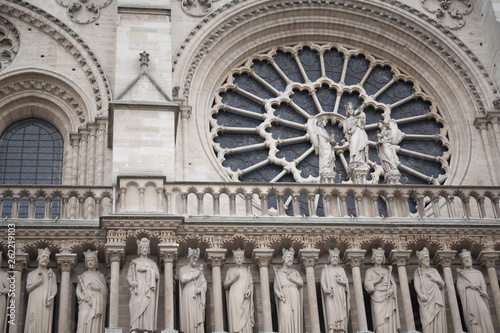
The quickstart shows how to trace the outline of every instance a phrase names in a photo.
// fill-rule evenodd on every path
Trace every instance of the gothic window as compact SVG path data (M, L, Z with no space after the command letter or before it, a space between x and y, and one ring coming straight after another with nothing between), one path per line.
M63 149L63 139L58 130L48 122L37 118L29 118L20 121L8 127L2 134L0 138L0 184L9 185L59 185L62 181ZM28 218L29 199L26 195L20 198L19 213L19 218ZM2 216L10 216L12 210L13 196L8 196L4 198ZM35 218L44 218L44 205L39 204L44 200L38 200L35 209ZM54 217L58 215L58 197L53 200L53 211Z
M308 132L308 121L313 118L326 120L325 128L335 139L335 183L350 182L349 145L342 128L349 102L356 108L363 105L366 118L365 130L368 137L368 162L370 170L365 183L383 183L385 175L377 151L379 122L395 124L403 137L396 147L398 162L398 182L418 184L442 184L447 177L451 152L447 124L436 101L414 77L392 62L377 57L366 51L335 44L302 43L295 45L283 45L266 50L250 57L229 72L225 80L217 91L210 114L210 126L213 150L225 172L235 181L256 182L320 182L319 161Z

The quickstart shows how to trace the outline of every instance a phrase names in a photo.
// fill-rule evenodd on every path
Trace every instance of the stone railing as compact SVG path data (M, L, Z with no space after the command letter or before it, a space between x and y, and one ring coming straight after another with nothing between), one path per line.
M281 216L339 218L374 218L378 217L385 218L444 219L448 218L455 219L500 219L500 187L443 186L427 185L418 186L400 185L366 185L344 184L327 185L323 184L265 183L172 183L164 185L167 198L167 212L176 215L199 216L250 216L254 217Z
M100 216L105 215L110 213L113 199L112 196L113 191L112 187L98 186L69 186L45 185L33 186L11 185L2 185L0 188L0 215L3 219L7 218L12 219L43 219L58 220L73 219L98 220Z
M0 186L0 213L2 218L17 219L67 219L98 220L100 216L112 214L164 214L182 216L193 218L226 217L229 221L234 218L254 218L287 217L330 219L396 218L400 220L472 219L493 220L500 220L500 187L448 186L371 185L339 184L331 185L319 184L269 183L218 183L188 182L170 183L161 178L120 178L116 191L110 186L33 186L29 187L18 185Z

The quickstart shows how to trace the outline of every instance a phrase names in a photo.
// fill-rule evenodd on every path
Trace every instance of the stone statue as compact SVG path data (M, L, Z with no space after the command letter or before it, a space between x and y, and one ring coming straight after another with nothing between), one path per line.
M310 118L307 123L307 133L315 150L316 155L319 155L319 174L321 183L333 183L335 179L335 153L334 148L335 144L333 132L328 133L325 127L327 123L327 119Z
M346 107L347 116L343 123L343 129L344 135L349 145L350 156L349 165L352 167L365 164L368 162L368 137L365 131L366 117L364 110L364 104L355 110L353 105L350 101Z
M7 324L7 314L8 298L9 288L8 273L1 269L0 270L0 332L2 333L6 332ZM0 250L0 266L2 261L2 253Z
M395 120L392 119L387 122L379 122L378 125L380 132L378 136L377 150L378 154L384 174L384 181L388 184L398 184L401 175L398 169L398 166L400 162L397 153L398 145L402 140L404 136L402 132L398 128L398 126Z
M51 268L47 269L50 259L51 251L47 248L42 249L38 249L38 258L37 256L38 267L27 275L27 284L26 288L29 295L26 313L26 319L24 333L53 333L52 326L54 302L57 291L56 277Z
M372 256L372 261L375 265L366 271L364 284L366 291L370 294L371 302L371 308L373 323L373 331L379 333L393 333L400 332L400 324L398 312L396 289L396 284L392 275L392 265L387 269L381 266L385 261L384 250L381 248L373 249Z
M76 290L76 294L79 306L78 317L77 333L104 333L107 296L108 291L106 281L104 275L97 270L98 264L97 251L88 250L84 254L87 271L77 277L78 281Z
M436 269L430 267L430 260L428 248L423 248L423 250L416 252L419 262L419 268L416 269L414 275L414 284L416 292L418 296L418 301L420 308L420 315L423 333L435 333L448 332L447 327L447 323L445 302L444 293L445 283L440 276Z
M460 254L463 268L457 270L457 288L462 305L465 324L469 333L494 333L494 330L488 304L488 295L486 291L486 285L482 273L478 270L472 268L472 257L470 252L464 249Z
M189 262L179 269L180 291L180 331L187 333L204 333L206 299L207 283L203 273L203 265L196 267L196 266L200 253L200 249L193 249L189 248L187 257Z
M156 330L158 303L158 298L159 290L158 286L160 274L157 266L155 262L148 258L150 251L150 242L147 238L143 238L137 241L138 251L139 257L132 260L129 267L127 275L127 281L129 285L130 298L129 302L130 318L130 326L132 333L136 330Z
M329 255L330 265L325 265L321 274L321 287L325 321L325 325L327 329L327 333L341 333L348 332L348 324L350 307L349 296L349 285L345 270L341 267L339 267L339 251L336 247L334 250L329 250Z
M235 266L228 269L225 281L224 282L224 286L227 291L227 312L229 328L229 333L252 333L254 324L253 286L252 276L251 274L250 267L243 267L244 257L244 251L239 249L234 251L233 250L233 255Z
M283 267L278 270L274 267L275 272L274 291L277 301L277 305L279 332L294 333L303 333L303 302L302 291L303 281L298 271L292 268L294 257L294 251L292 247L288 250L283 248Z

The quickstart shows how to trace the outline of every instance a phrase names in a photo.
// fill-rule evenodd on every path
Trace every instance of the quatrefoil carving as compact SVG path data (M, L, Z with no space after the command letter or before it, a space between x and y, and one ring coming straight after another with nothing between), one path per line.
M469 0L420 0L423 7L428 11L434 14L437 20L447 27L451 29L459 29L465 25L465 15L469 14L472 10L472 2Z

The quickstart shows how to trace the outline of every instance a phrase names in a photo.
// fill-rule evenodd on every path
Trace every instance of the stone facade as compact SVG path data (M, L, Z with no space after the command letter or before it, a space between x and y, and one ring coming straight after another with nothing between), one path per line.
M233 263L233 250L242 249L253 282L254 332L277 332L279 328L274 268L283 267L282 250L294 248L293 267L302 277L303 332L327 332L321 293L321 271L330 264L329 251L337 248L347 276L350 307L347 332L373 332L370 297L363 287L365 272L374 266L370 258L373 249L382 248L397 286L396 297L402 333L423 331L413 277L419 266L417 252L427 247L432 264L444 280L448 332L467 331L461 300L455 290L462 249L471 251L473 267L484 275L494 330L500 330L500 291L498 283L500 244L500 114L500 31L498 1L322 0L74 0L8 0L0 2L0 176L7 173L5 133L21 120L37 118L47 122L60 133L63 143L59 183L0 182L2 268L12 277L10 298L15 306L6 333L25 332L28 297L27 275L36 269L38 249L50 249L50 264L57 283L52 326L47 332L77 332L79 276L86 272L85 252L97 250L98 268L107 280L105 332L130 332L129 283L126 276L133 259L138 258L137 241L147 237L151 248L146 256L156 262L161 273L158 281L157 332L180 331L180 268L189 263L188 249L200 249L198 264L207 282L204 332L226 332L229 328L223 280ZM369 158L361 169L348 162L350 143L342 134L347 102L364 107ZM322 119L329 133L337 171L321 182L307 121ZM378 122L395 124L402 138L391 143L399 171L389 181L376 154Z

